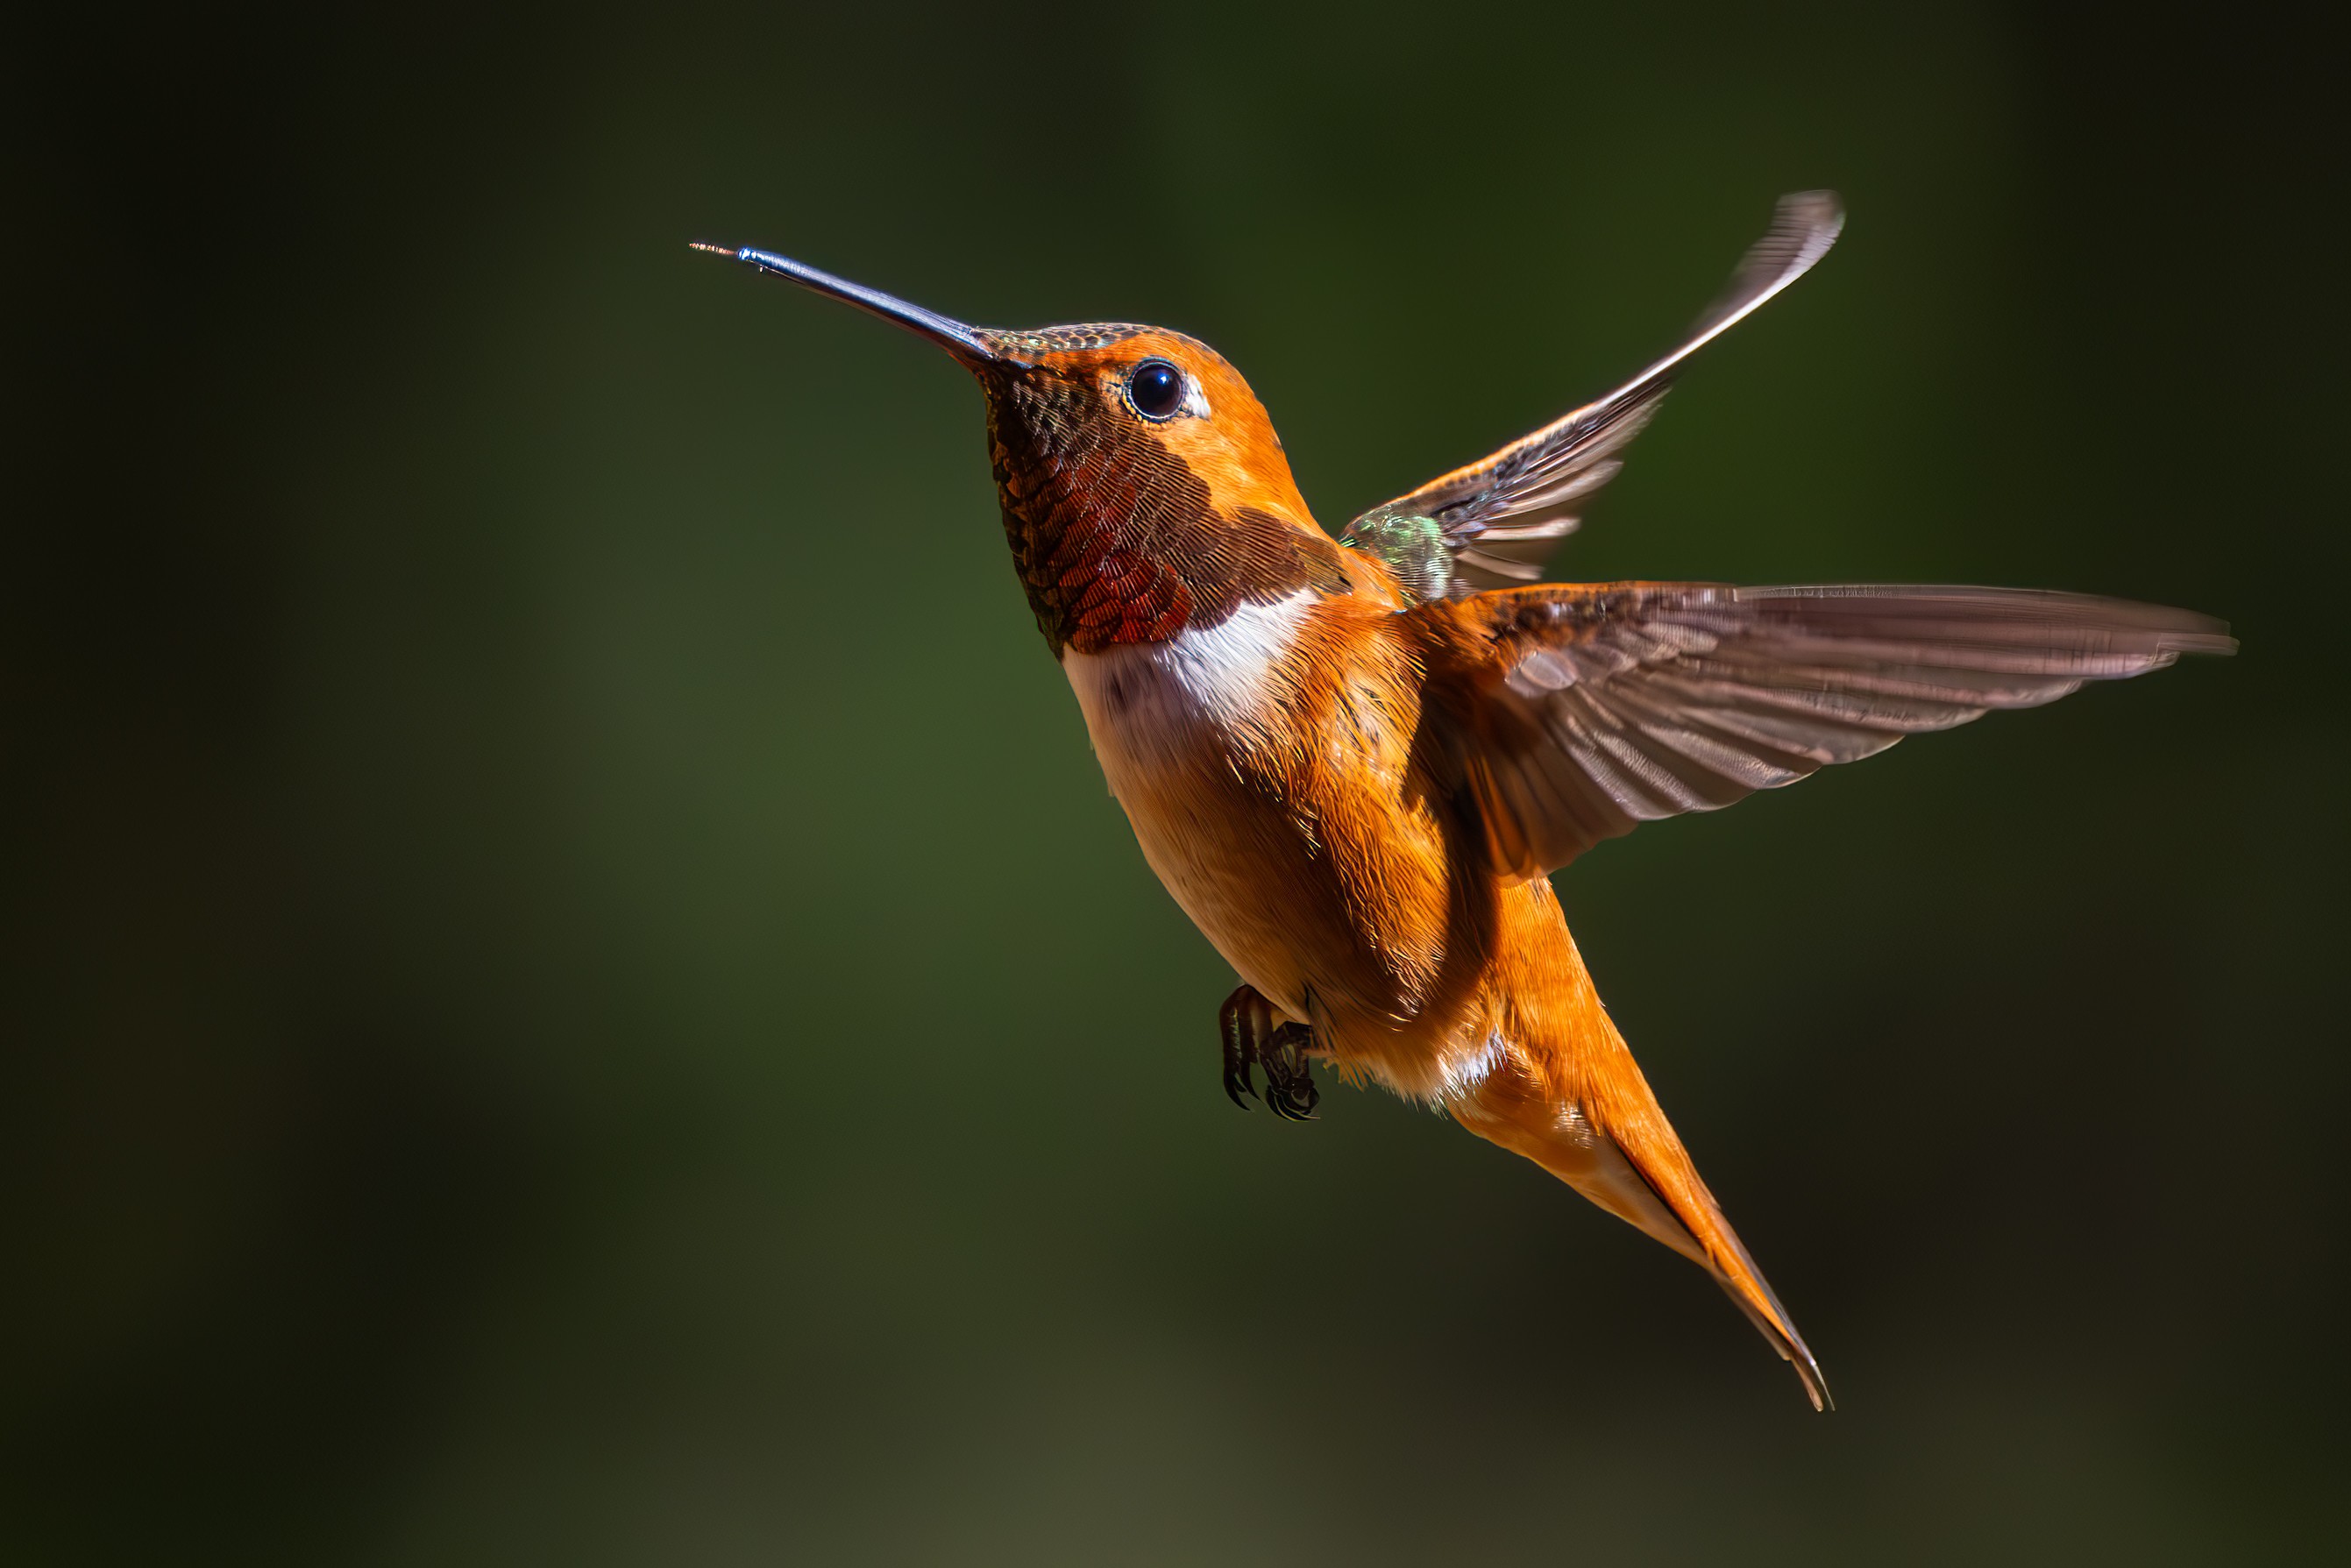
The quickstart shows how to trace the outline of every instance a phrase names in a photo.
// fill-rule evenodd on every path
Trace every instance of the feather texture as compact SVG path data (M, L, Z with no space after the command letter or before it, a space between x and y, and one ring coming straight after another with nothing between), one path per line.
M1543 546L1575 528L1579 507L1623 467L1616 455L1646 424L1683 361L1803 276L1832 246L1844 221L1835 198L1823 191L1782 197L1770 230L1748 251L1726 290L1700 318L1687 341L1607 396L1566 414L1489 455L1362 514L1343 533L1341 541L1355 545L1382 537L1386 525L1408 517L1435 519L1460 570L1448 587L1458 593L1539 577Z
M1412 612L1476 630L1450 646L1447 754L1483 828L1491 869L1510 878L1540 875L1646 821L1712 809L1886 748L1907 735L1951 727L1994 709L2039 706L2092 681L2124 678L2168 665L2182 653L2233 651L2221 623L2186 612L2085 595L1991 588L1842 587L1740 588L1702 584L1623 584L1530 588Z

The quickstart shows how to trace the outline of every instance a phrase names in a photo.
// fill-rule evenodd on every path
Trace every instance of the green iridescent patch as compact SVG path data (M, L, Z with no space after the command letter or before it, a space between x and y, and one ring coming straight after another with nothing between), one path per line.
M1453 562L1441 526L1433 518L1380 507L1353 520L1341 542L1372 555L1386 565L1416 604L1445 597L1451 584Z

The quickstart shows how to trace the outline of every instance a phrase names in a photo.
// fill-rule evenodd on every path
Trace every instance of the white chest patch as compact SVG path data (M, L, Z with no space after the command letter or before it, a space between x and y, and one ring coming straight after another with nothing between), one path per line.
M1255 726L1280 697L1281 664L1317 596L1303 589L1295 595L1270 605L1245 605L1211 628L1186 629L1165 643L1123 645L1090 654L1069 650L1062 662L1113 789L1119 792L1123 773L1171 758L1174 752L1192 753L1214 731L1228 732Z

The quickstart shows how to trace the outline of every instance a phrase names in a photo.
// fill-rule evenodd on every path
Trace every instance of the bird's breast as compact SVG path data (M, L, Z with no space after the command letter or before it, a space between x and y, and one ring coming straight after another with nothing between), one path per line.
M1303 591L1268 605L1244 605L1209 627L1189 627L1165 641L1118 645L1090 653L1071 649L1062 661L1113 788L1124 801L1122 783L1197 768L1212 755L1247 747L1280 721L1290 678L1287 664L1316 595Z
M1125 810L1147 860L1181 906L1240 975L1290 1015L1334 1030L1342 1015L1379 1029L1408 1027L1420 1014L1446 951L1448 873L1441 834L1406 780L1417 695L1409 659L1378 634L1377 612L1353 601L1301 593L1158 642L1064 654L1063 663L1111 789Z

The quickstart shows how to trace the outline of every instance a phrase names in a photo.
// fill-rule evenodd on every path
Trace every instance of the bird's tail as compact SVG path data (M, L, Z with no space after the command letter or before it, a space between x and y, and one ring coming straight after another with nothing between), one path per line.
M1816 1360L1704 1183L1606 1015L1594 998L1572 1049L1552 1062L1515 1049L1470 1092L1447 1098L1447 1108L1467 1129L1537 1163L1597 1205L1706 1269L1797 1374L1815 1409L1825 1410L1833 1404Z

